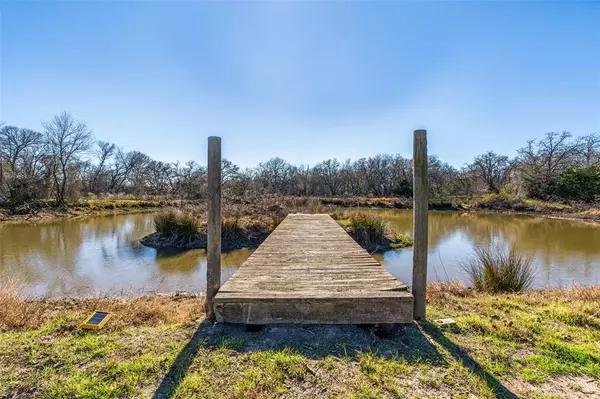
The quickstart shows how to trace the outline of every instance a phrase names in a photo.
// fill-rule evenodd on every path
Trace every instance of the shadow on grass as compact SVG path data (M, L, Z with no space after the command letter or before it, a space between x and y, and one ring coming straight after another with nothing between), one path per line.
M187 374L191 364L200 349L228 349L241 353L261 351L274 351L289 349L310 359L323 359L330 356L342 357L357 360L358 354L367 353L393 360L402 360L412 364L416 363L439 367L448 366L447 362L432 343L436 343L447 350L455 358L483 379L498 397L511 398L517 397L486 371L464 351L445 336L434 324L424 324L422 329L415 324L402 325L398 332L388 339L378 338L373 328L363 328L352 325L275 325L267 326L258 332L248 332L243 325L214 324L205 320L199 326L190 340L180 352L154 394L154 399L169 399L174 396L179 386Z
M489 373L465 351L446 336L439 327L432 323L428 322L420 323L424 331L428 334L430 338L442 347L446 349L455 359L463 364L463 366L469 369L485 381L488 386L498 398L518 398L518 396L513 393L498 380L494 376Z
M152 399L165 399L173 397L178 387L187 374L190 365L194 358L197 354L201 345L204 343L203 338L204 334L203 333L206 329L211 327L212 323L207 321L203 321L198 328L190 340L179 353L154 394Z

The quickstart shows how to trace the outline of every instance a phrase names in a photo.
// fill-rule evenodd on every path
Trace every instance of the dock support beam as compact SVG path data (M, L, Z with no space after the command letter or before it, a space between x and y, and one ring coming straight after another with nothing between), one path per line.
M206 303L206 318L209 320L215 320L214 305L214 298L220 288L221 282L221 185L222 181L221 170L221 137L212 136L208 138L208 184L207 225L207 250Z
M414 243L413 250L413 266L412 293L414 297L414 309L413 316L415 320L424 320L426 316L426 304L427 266L428 244L428 167L427 144L427 134L426 130L414 130L413 162L413 239Z

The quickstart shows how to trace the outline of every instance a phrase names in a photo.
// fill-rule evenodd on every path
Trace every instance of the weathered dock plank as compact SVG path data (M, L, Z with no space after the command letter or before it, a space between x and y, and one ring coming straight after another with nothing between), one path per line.
M217 320L221 322L252 324L296 323L337 324L359 324L402 323L411 322L413 317L413 297L405 284L397 280L351 238L328 214L313 215L291 214L282 222L229 280L219 290L214 300L214 309Z

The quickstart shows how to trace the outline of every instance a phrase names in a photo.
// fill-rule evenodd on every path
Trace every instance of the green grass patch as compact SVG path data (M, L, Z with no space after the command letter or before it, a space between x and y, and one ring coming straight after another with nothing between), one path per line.
M198 298L127 299L103 302L45 302L45 315L36 324L10 325L0 318L0 397L88 398L150 397L157 392L175 398L242 398L321 397L325 398L470 397L487 398L508 397L506 388L519 397L532 398L542 397L558 386L562 396L577 392L577 383L566 387L563 376L574 381L586 381L586 389L600 388L600 329L596 328L599 321L600 287L562 290L547 290L492 295L450 284L429 286L428 313L432 318L451 317L458 321L455 326L441 327L425 322L421 328L407 326L393 337L379 338L370 330L349 326L292 327L282 326L267 327L261 332L248 332L242 327L196 322L192 314L202 307ZM77 330L77 326L91 305L115 311L118 316L99 332ZM136 318L136 309L143 309L145 316Z

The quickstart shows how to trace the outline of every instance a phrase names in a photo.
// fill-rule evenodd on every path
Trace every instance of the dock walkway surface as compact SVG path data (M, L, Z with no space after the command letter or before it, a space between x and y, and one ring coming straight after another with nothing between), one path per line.
M413 316L413 297L406 284L399 281L388 272L347 234L342 227L327 214L290 214L280 224L225 284L221 287L214 300L214 308L217 321L253 325L288 323L311 324L391 324L412 322Z

